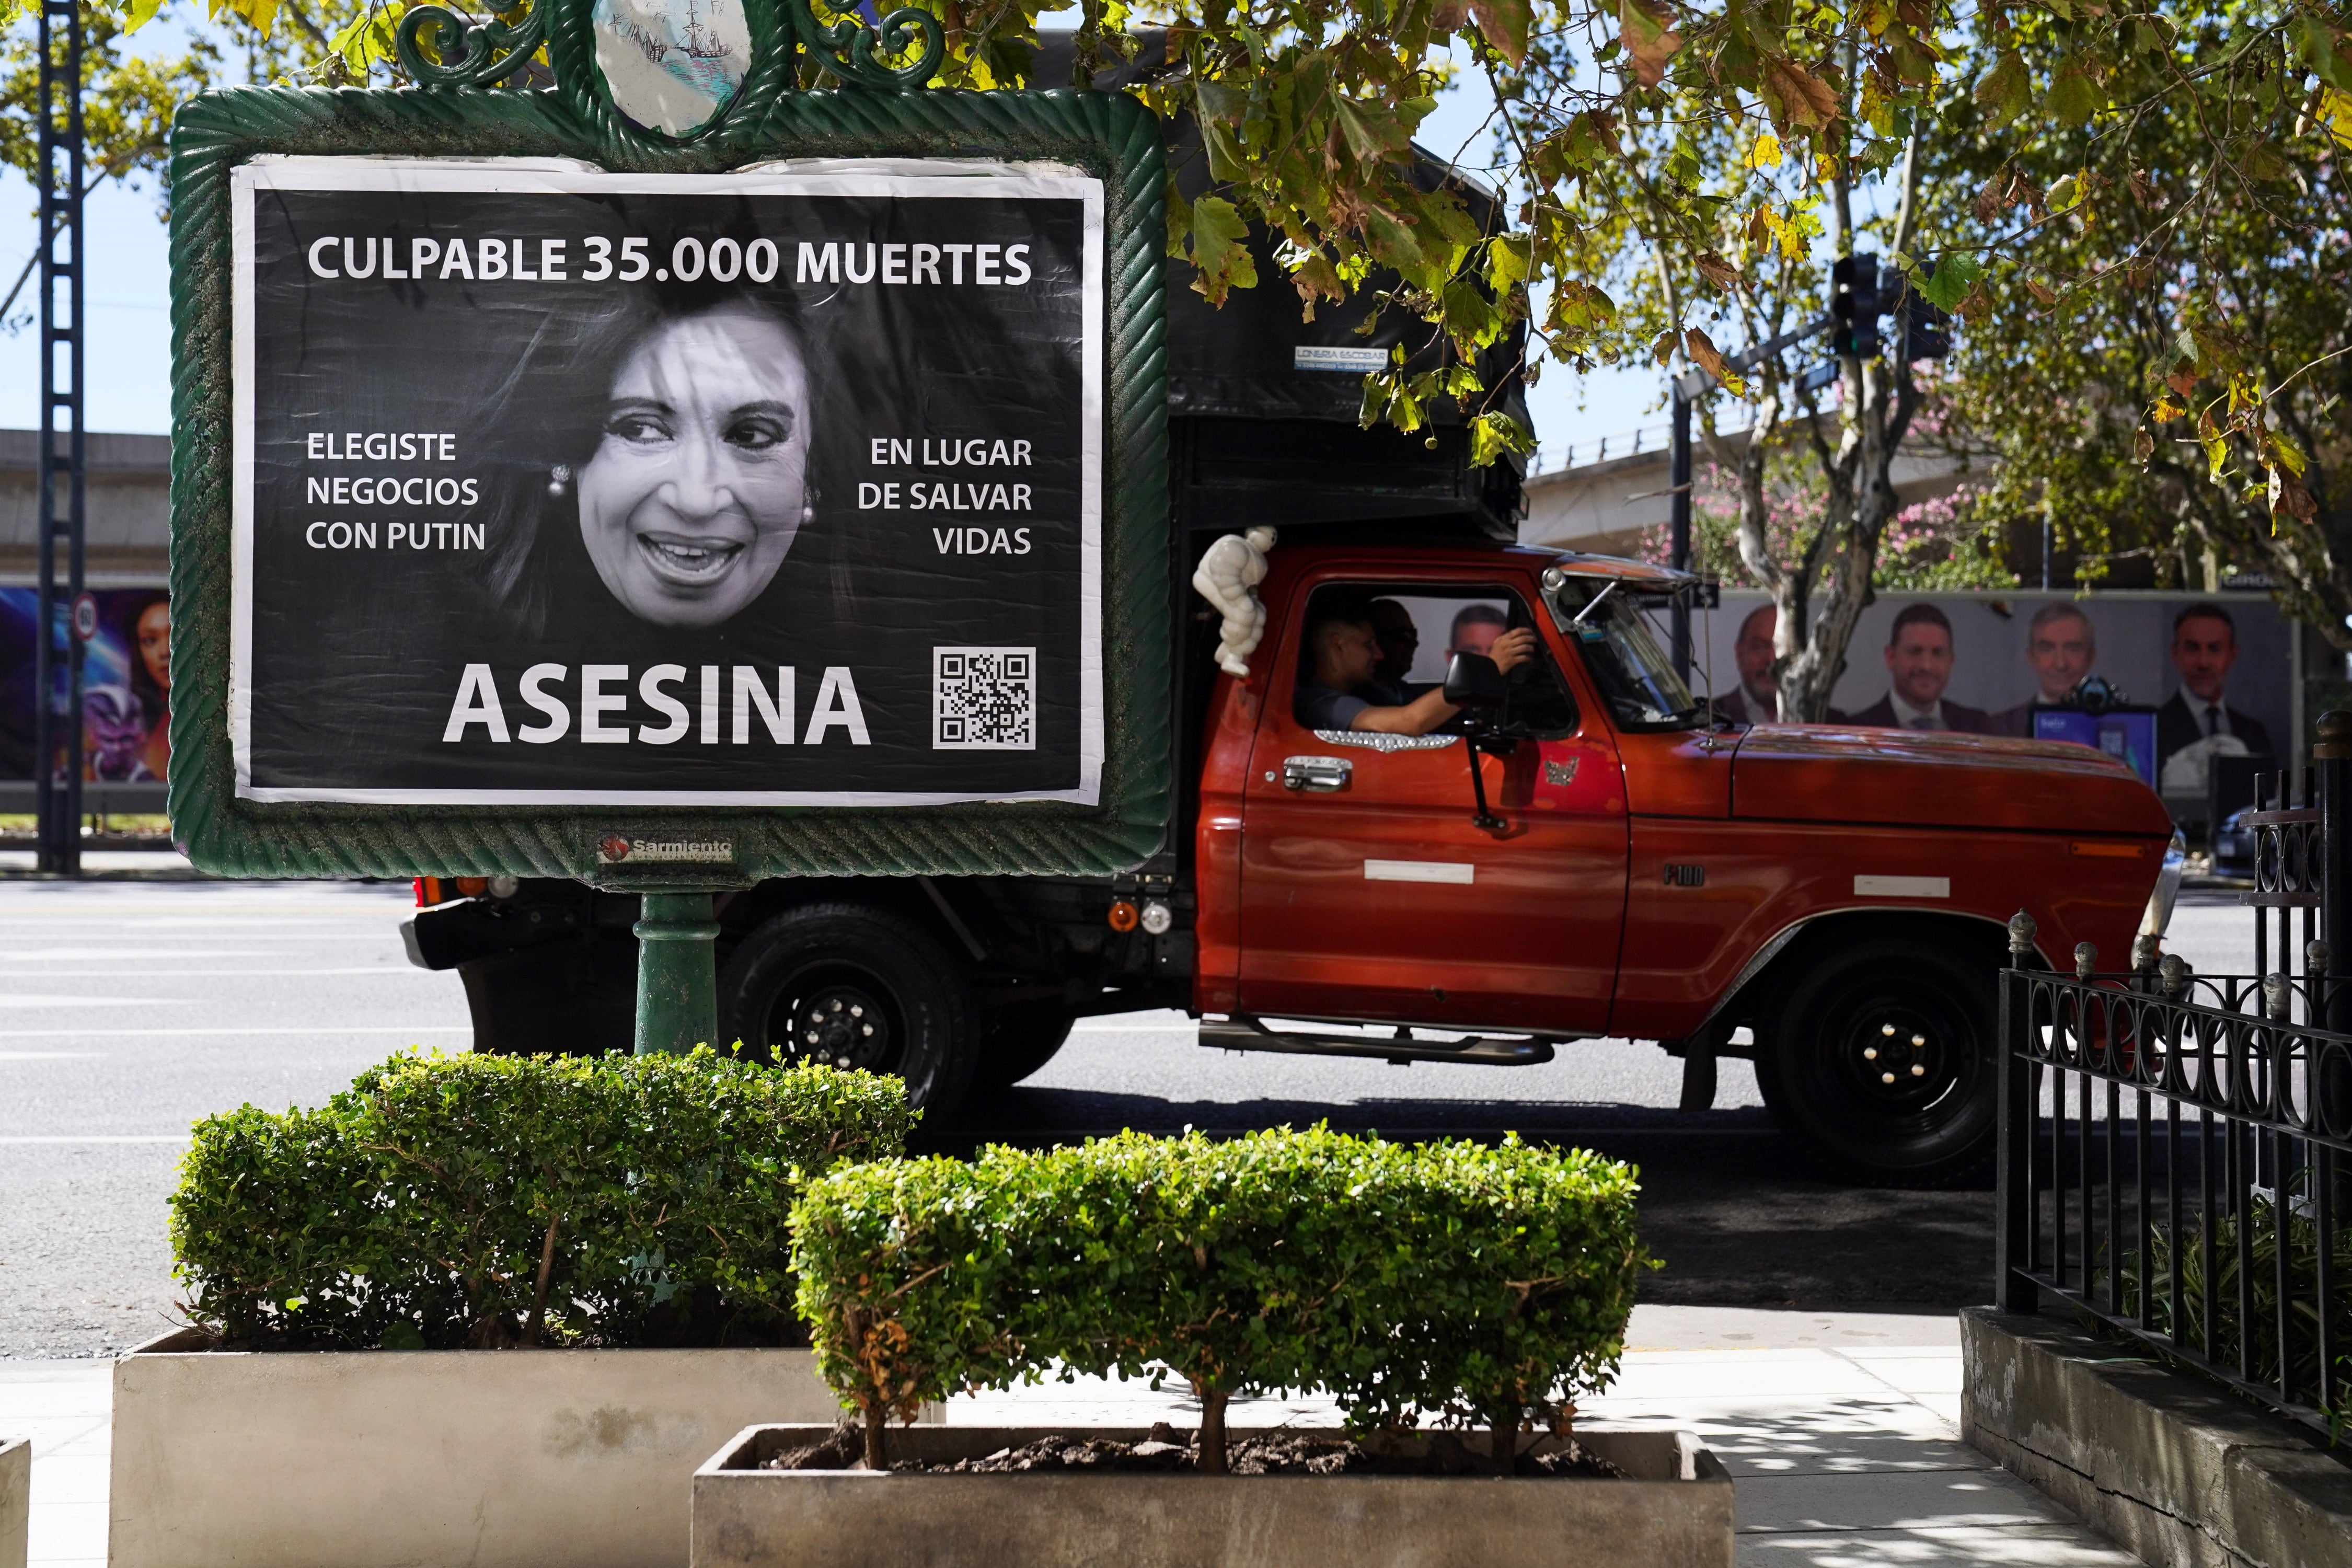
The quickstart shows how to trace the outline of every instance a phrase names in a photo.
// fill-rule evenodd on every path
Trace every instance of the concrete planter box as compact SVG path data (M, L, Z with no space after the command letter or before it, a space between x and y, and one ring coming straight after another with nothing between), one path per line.
M838 1408L805 1350L674 1350L296 1352L216 1352L185 1331L154 1341L115 1363L109 1555L112 1568L684 1568L688 1557L690 1476L711 1451L751 1420L834 1421Z
M1632 1568L1731 1568L1734 1559L1733 1484L1720 1463L1690 1435L1672 1431L1580 1432L1580 1440L1629 1472L1629 1480L1349 1475L1211 1478L1165 1473L875 1474L862 1470L774 1471L756 1468L774 1454L821 1438L829 1426L774 1425L747 1428L693 1476L692 1568L1535 1568L1546 1564ZM977 1457L1046 1436L1051 1429L937 1426L891 1432L893 1453L934 1463ZM1132 1442L1145 1431L1087 1428L1085 1436Z
M2262 1410L2217 1383L2168 1367L2111 1340L2094 1338L2060 1314L2019 1316L1979 1307L1960 1310L1964 1377L1961 1431L1965 1441L2097 1527L2147 1563L2199 1568L2352 1568L2352 1466L2317 1433Z
M31 1444L29 1440L0 1438L0 1568L26 1568L29 1521Z

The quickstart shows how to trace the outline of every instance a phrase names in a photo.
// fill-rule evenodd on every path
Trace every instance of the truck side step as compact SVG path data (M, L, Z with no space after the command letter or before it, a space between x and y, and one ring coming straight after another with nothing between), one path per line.
M1258 1019L1239 1015L1222 1020L1204 1018L1199 1026L1199 1043L1203 1047L1230 1050L1364 1058L1404 1065L1416 1061L1450 1061L1497 1066L1534 1066L1554 1059L1554 1041L1535 1036L1467 1037L1452 1042L1415 1038L1401 1026L1392 1039L1366 1035L1318 1034L1270 1027Z

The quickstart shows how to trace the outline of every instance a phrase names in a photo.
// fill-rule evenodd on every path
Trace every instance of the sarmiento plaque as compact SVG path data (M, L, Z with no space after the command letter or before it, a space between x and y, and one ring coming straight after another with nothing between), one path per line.
M577 807L919 806L967 802L1098 802L1104 773L1105 195L1102 180L1076 167L960 161L809 159L706 174L605 173L571 162L289 157L242 163L230 177L235 375L227 721L236 798L246 802Z

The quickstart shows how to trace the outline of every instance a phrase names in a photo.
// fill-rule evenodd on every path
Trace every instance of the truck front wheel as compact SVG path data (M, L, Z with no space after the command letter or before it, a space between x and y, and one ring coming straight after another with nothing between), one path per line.
M1997 1040L1993 969L1959 944L1879 938L1815 952L1786 988L1755 1061L1759 1086L1778 1121L1809 1144L1843 1177L1868 1184L1921 1187L1953 1181L1982 1166L1995 1147Z
M740 942L719 981L721 1034L780 1066L807 1061L899 1076L914 1106L942 1111L961 1099L971 1083L974 1060L971 1009L958 968L924 931L892 913L856 905L815 904L785 910L755 928Z

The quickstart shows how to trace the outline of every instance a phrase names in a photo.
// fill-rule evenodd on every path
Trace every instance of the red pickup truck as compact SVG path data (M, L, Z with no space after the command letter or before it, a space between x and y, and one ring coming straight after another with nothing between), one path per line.
M2117 761L2065 744L1831 726L1736 726L1716 721L1663 653L1654 619L1694 579L1638 563L1475 542L1390 543L1372 536L1276 547L1260 593L1268 622L1245 679L1213 672L1197 605L1178 699L1198 751L1179 745L1182 798L1167 849L1128 877L809 879L764 883L721 904L720 1032L781 1061L808 1058L904 1074L916 1099L937 1108L1036 1071L1082 1016L1172 1005L1200 1017L1204 1047L1526 1065L1601 1036L1654 1040L1685 1059L1686 1104L1709 1101L1717 1057L1749 1057L1773 1113L1838 1171L1860 1179L1920 1184L1956 1176L1985 1160L1994 1131L1995 985L2010 914L2032 913L2045 960L2068 964L2080 941L2121 962L2136 932L2161 929L2179 873L2159 798ZM627 1044L635 899L561 883L422 885L411 955L465 973L481 1049L617 1048ZM1388 603L1382 618L1403 659L1431 678L1509 626L1532 627L1541 651L1513 671L1502 699L1422 736L1313 727L1298 705L1306 629L1338 600Z

